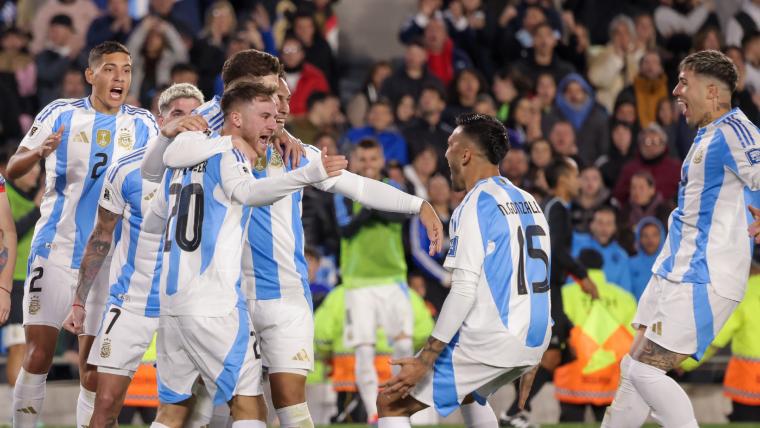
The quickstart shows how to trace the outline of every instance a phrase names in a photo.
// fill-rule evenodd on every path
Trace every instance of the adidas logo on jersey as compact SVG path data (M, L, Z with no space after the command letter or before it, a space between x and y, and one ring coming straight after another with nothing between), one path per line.
M652 324L651 329L655 334L662 336L662 323L663 322L659 321Z
M291 359L295 361L309 362L311 360L310 359L307 352L303 349L302 349Z
M33 407L29 406L31 407L21 408L16 411L22 413L27 414L37 414L37 412L34 407Z
M73 141L74 142L89 144L89 141L85 132L81 131L80 133L74 136Z

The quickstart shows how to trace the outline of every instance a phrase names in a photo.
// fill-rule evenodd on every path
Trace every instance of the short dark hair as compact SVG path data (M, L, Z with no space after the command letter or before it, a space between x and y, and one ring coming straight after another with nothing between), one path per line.
M714 78L726 84L732 93L735 91L738 79L738 72L736 67L732 60L721 52L714 50L705 50L690 54L682 60L679 66L679 71L690 70L695 73Z
M280 75L281 69L281 65L278 58L268 53L252 49L248 49L237 53L225 61L222 70L222 81L225 86L229 85L233 82L238 79L247 77L252 78L261 77L269 75Z
M631 180L636 177L643 178L650 186L651 187L655 187L656 182L654 177L650 171L646 170L640 170L635 173L631 176Z
M578 259L582 265L589 269L602 269L604 263L602 255L596 250L587 248L580 251Z
M507 153L510 147L509 139L506 127L497 119L493 117L476 113L466 113L458 116L456 120L456 125L462 129L462 132L478 144L485 154L491 164L498 165Z
M196 67L189 63L178 63L174 65L173 65L170 72L170 75L173 75L177 73L187 72L191 72L197 74L198 74L198 72Z
M276 91L275 88L256 82L256 83L248 81L241 81L233 84L224 91L221 101L221 108L225 115L230 111L232 107L238 103L244 102L248 102L254 99L273 97Z
M307 99L307 110L311 110L314 105L323 101L330 97L329 93L322 91L316 91L311 93Z
M567 158L563 157L559 157L552 162L547 167L545 171L545 177L549 188L554 189L557 185L559 181L559 178L567 174L573 170L574 166Z
M97 45L90 50L88 57L88 67L93 68L102 61L103 56L115 53L123 53L131 57L131 54L126 46L116 41L106 41Z
M375 138L367 137L359 140L355 145L353 152L357 149L374 149L376 148L382 150L382 146Z
M617 220L617 210L612 206L608 204L604 204L594 209L593 212L592 219L599 213L607 212L612 214Z

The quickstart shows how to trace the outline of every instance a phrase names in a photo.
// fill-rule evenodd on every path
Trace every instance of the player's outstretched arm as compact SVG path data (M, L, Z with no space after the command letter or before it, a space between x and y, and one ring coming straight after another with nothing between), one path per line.
M73 305L64 323L64 328L75 334L81 334L85 318L84 305L95 280L111 248L113 237L113 232L121 215L113 213L103 207L99 207L97 220L95 225L86 245L79 271L78 281Z
M8 161L6 169L6 175L11 179L17 179L25 174L37 163L41 160L46 158L60 145L65 128L62 124L57 131L52 133L42 141L39 145L32 149L24 146L23 144L35 138L27 136L19 147L17 151Z
M13 282L13 273L16 260L17 236L14 221L12 217L10 205L6 193L2 192L0 195L0 289L0 325L7 321L10 311L10 293Z
M177 136L184 132L203 131L207 129L208 125L206 121L202 116L196 115L191 115L173 119L166 122L162 127L160 133L149 142L141 167L141 172L142 178L152 182L160 182L166 169L164 162L164 155L166 150L170 147Z

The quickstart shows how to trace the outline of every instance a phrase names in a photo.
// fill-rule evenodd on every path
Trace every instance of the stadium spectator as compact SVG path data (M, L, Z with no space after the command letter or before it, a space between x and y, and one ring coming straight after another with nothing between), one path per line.
M323 73L313 65L306 61L303 45L297 37L293 36L286 36L283 42L280 59L282 63L288 85L292 91L292 96L290 106L292 116L304 115L307 111L307 100L312 93L318 91L329 92L329 85Z
M745 84L749 87L751 91L756 92L760 91L760 31L755 31L745 35L742 41L742 46L744 54L745 64Z
M142 20L130 37L127 46L131 53L132 67L132 81L129 94L137 98L141 105L150 106L150 96L158 87L171 83L170 75L173 65L180 63L186 63L189 59L186 47L178 31L170 22L154 16L148 16Z
M604 262L604 272L607 280L620 286L627 291L631 292L629 257L626 251L621 247L616 238L617 232L617 214L614 208L610 206L601 206L594 211L588 233L574 232L572 242L572 255L577 258L583 249L594 249L602 255Z
M47 42L44 49L35 56L35 61L37 72L37 97L39 105L45 105L61 96L61 83L66 72L71 66L75 65L78 51L73 44L74 27L72 19L67 15L56 15L51 18L47 32Z
M440 9L443 4L442 0L418 0L417 9L416 13L408 18L402 25L399 34L399 38L402 43L408 44L417 39L424 33L424 30L432 19L441 17Z
M456 118L461 114L472 112L477 101L478 95L487 92L487 83L480 72L471 68L466 68L457 72L452 81L449 90L450 99L442 115L442 120L450 124L455 123Z
M686 153L682 153L677 144L679 139L676 106L674 100L667 95L657 101L655 109L655 121L663 130L667 137L669 154L670 153L676 157L683 159Z
M513 184L523 189L527 188L527 176L529 169L529 164L528 155L523 147L511 147L499 165L499 168L502 176L506 177Z
M636 225L645 217L653 217L658 219L662 224L666 224L669 216L673 208L673 204L664 198L657 192L656 183L656 179L648 170L642 170L637 172L631 177L630 184L630 197L628 201L623 204L623 214L621 223L624 228L632 231Z
M474 66L480 70L487 76L493 76L494 62L492 57L491 40L493 32L488 22L484 2L480 0L455 0L449 2L448 7L443 13L456 46L463 50L472 61Z
M518 10L513 4L505 5L498 19L498 26L496 30L495 43L496 48L494 53L497 59L497 65L503 67L519 59L527 56L529 51L534 47L534 35L537 27L547 22L546 10L535 3L525 5Z
M19 140L23 134L30 126L37 107L36 92L36 65L34 59L26 49L29 38L26 33L15 27L11 27L4 31L0 37L0 89L3 95L3 110L0 114L2 126L0 128L0 145L9 140Z
M429 186L429 182L432 176L436 173L437 167L437 153L431 146L427 146L414 156L411 163L403 167L403 173L406 180L410 185L409 190L415 195L426 200L429 200L427 190Z
M171 68L170 77L170 81L172 84L177 83L188 83L197 86L199 81L199 76L196 68L192 64L188 63L177 63Z
M448 164L445 158L445 154L447 147L447 140L453 129L448 123L442 122L442 113L446 106L444 90L437 84L429 84L423 89L418 102L418 116L403 132L409 152L409 157L413 159L426 147L432 147L435 151L437 158L438 172L448 177Z
M609 25L610 42L605 46L600 48L589 60L588 78L590 82L596 89L597 99L608 111L612 110L619 92L625 87L631 84L638 71L638 63L644 51L636 43L636 30L632 19L624 15L617 15Z
M514 104L514 109L507 126L512 133L510 136L510 144L514 146L524 146L528 142L542 137L543 133L541 127L542 117L539 105L540 101L535 97L531 98L527 97L521 97L516 100Z
M415 117L416 113L416 101L411 95L407 94L402 97L394 106L394 121L397 128L403 132L407 127L411 125L412 121Z
M380 95L380 91L386 79L392 75L393 71L389 61L378 61L373 64L359 92L354 95L349 102L346 107L347 116L350 126L355 127L362 126L365 122L367 112L371 103L377 101Z
M693 36L692 47L693 52L705 50L717 50L719 51L723 49L722 43L723 37L718 27L710 26L699 31Z
M560 81L566 76L574 71L574 67L569 63L561 59L557 56L555 51L558 41L557 36L551 26L547 23L542 23L537 26L533 32L533 45L532 54L526 58L518 61L515 65L515 70L529 80L534 86L540 73L549 73L554 77L555 81Z
M472 68L472 62L465 52L455 46L454 43L448 35L445 22L442 19L432 18L425 29L423 40L427 55L427 67L431 74L447 85L455 78L457 73L468 68Z
M635 227L635 236L636 254L632 256L629 261L629 265L631 269L631 291L638 302L652 275L652 267L665 241L666 232L663 223L653 217L643 217Z
M338 91L338 68L336 59L332 50L327 42L319 31L315 18L312 14L306 11L302 11L296 13L292 20L292 30L293 34L301 43L303 47L305 55L305 60L310 64L321 70L330 85L332 91Z
M562 14L563 23L565 28L565 37L559 40L556 49L558 56L573 66L576 72L586 75L587 61L591 44L588 28L584 25L576 22L573 14L566 12Z
M732 104L739 107L753 123L760 123L760 112L753 93L753 89L747 86L746 81L746 76L747 70L743 52L739 47L727 47L724 52L733 61L737 68L739 79L737 83L737 87L732 97Z
M287 128L305 144L315 145L316 137L321 133L325 133L336 134L342 131L345 119L340 111L340 100L334 95L323 92L314 92L309 97L307 101L308 113L299 117L295 117L287 124Z
M382 99L371 105L368 113L367 122L367 126L350 129L346 134L346 138L348 142L354 145L367 138L376 139L382 146L384 157L388 161L396 160L402 167L408 163L408 151L406 143L403 137L398 131L393 124L393 113L392 106L386 99Z
M84 75L78 68L69 68L66 72L62 81L61 94L61 98L84 98L87 94L87 89L85 84Z
M591 165L601 156L607 153L609 141L609 127L608 116L603 107L595 101L593 90L586 81L580 75L573 73L565 77L558 86L555 107L545 120L547 124L546 129L551 129L551 123L557 120L565 120L571 124L575 133L578 144L578 155L583 165Z
M648 170L656 179L656 189L666 199L673 199L677 191L681 173L681 166L679 161L669 156L666 140L667 136L659 125L652 124L647 128L641 131L638 137L638 156L625 164L620 172L612 195L619 201L625 201L629 200L631 178L637 171Z
M596 210L603 206L612 205L611 192L604 184L600 170L593 165L582 168L579 175L580 182L579 193L573 200L570 207L573 228L577 232L588 233Z
M644 52L658 49L657 34L653 16L649 13L645 12L641 12L634 16L634 21L636 37L636 43L639 49L643 50Z
M108 0L106 14L99 17L93 20L88 29L86 35L86 50L88 51L98 44L107 41L116 41L125 45L138 22L129 14L129 0Z
M639 73L634 77L632 85L624 90L628 92L634 97L637 111L638 124L642 128L646 128L651 123L656 121L657 109L658 101L669 96L668 80L663 68L661 59L658 52L654 51L648 51L641 57L639 68Z
M532 142L528 146L530 163L527 180L527 188L534 196L541 203L545 202L549 194L550 190L547 183L545 173L546 168L554 161L554 154L550 144L546 139L541 138Z
M149 0L149 6L150 16L154 16L170 23L180 34L191 38L196 35L201 31L202 26L199 0L186 0L182 1L166 0Z
M560 156L573 158L576 162L580 159L577 157L578 149L576 142L575 132L572 126L569 122L563 120L559 120L552 126L548 136L553 152Z
M621 92L616 99L613 112L613 119L625 123L638 129L638 121L635 96L628 92Z
M611 127L611 143L608 154L602 156L596 160L595 165L598 166L602 174L604 185L609 188L614 188L623 167L626 163L634 158L635 147L633 147L633 129L631 125L625 122L613 120Z
M658 33L662 35L665 40L665 45L675 35L685 34L692 37L708 21L715 6L714 1L710 0L702 2L698 2L691 0L684 0L672 2L674 0L661 0L659 5L654 12L655 23ZM717 17L713 18L717 21Z
M204 27L199 36L194 42L189 54L192 63L197 68L199 76L199 88L207 99L214 95L214 80L221 70L227 55L227 47L229 40L234 34L237 24L234 7L227 0L221 0L213 3L206 12Z
M34 11L34 16L31 26L32 41L30 47L30 51L33 55L39 53L48 47L49 35L47 34L49 30L51 21L55 16L62 15L68 16L71 20L71 33L69 45L72 52L79 53L85 46L85 37L92 21L98 16L100 12L91 0L47 0Z
M408 43L405 49L403 65L396 69L390 77L384 80L381 90L381 96L386 97L392 102L396 102L405 94L411 94L414 98L419 98L423 88L428 85L437 83L441 84L439 80L428 71L427 64L427 54L424 46L420 40L415 40Z
M552 74L548 73L542 73L538 75L536 82L536 97L539 102L540 112L544 115L550 112L554 105L557 93L557 83Z
M512 72L508 69L502 69L496 73L493 77L491 88L497 104L497 113L496 117L505 124L510 118L512 113L511 108L512 104L519 95L513 79Z
M725 27L725 41L727 46L741 46L744 36L749 33L756 31L760 28L760 0L749 0L742 3L740 10L736 11L735 15L728 20Z

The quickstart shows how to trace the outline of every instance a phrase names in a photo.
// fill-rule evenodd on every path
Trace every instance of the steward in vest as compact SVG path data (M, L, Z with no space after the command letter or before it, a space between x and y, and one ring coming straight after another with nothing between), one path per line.
M597 422L602 420L606 406L612 403L618 386L620 375L620 362L629 350L633 340L633 331L631 324L636 311L636 301L632 294L618 285L608 282L602 270L603 264L601 254L595 250L585 249L580 252L579 260L588 270L588 275L596 284L600 299L592 300L590 296L582 291L578 283L567 284L562 289L564 311L574 326L571 331L568 345L575 359L557 368L554 373L555 395L560 402L560 422L584 422L586 406L591 406Z
M760 422L760 336L756 327L760 324L760 264L753 260L750 272L747 289L743 299L706 352L704 358L698 363L690 358L684 361L681 367L688 371L693 370L716 353L720 349L731 343L732 356L728 364L723 381L724 394L732 400L733 412L727 416L731 422Z

